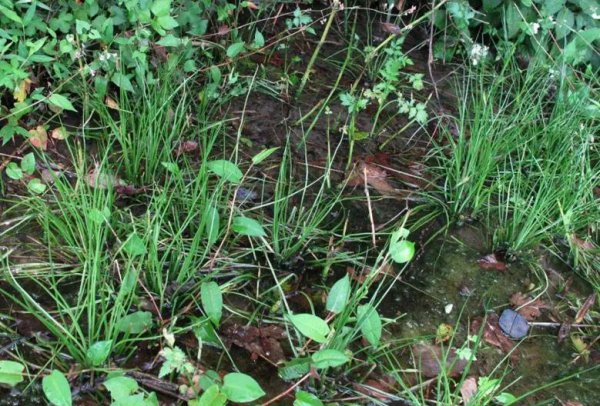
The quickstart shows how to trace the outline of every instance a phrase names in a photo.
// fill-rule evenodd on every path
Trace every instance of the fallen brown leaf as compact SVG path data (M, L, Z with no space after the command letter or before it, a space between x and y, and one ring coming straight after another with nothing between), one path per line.
M465 405L469 403L469 402L477 392L477 381L475 377L468 377L463 383L460 389L462 400Z
M366 183L383 195L398 194L398 190L391 186L387 180L387 173L382 169L374 165L366 163L365 161L360 161L355 166L348 177L347 186L362 186Z
M106 96L105 99L105 105L109 108L114 110L118 110L119 109L119 105L118 104L115 100L108 96Z
M479 259L477 262L482 269L488 269L502 271L504 271L508 268L505 262L501 261L496 253L492 253Z
M250 352L253 360L260 356L275 364L285 359L285 357L280 341L286 338L285 330L275 325L271 325L260 327L234 324L225 327L221 330L226 341L245 349Z
M489 344L498 348L507 353L511 351L514 346L514 342L507 337L502 331L499 325L499 318L497 314L491 313L485 320L485 324L483 327L483 340ZM471 325L471 331L474 335L478 334L481 327L482 320L481 318L475 319ZM513 352L514 357L515 352Z
M391 376L387 375L381 378L372 378L368 379L363 383L353 383L353 386L356 391L365 395L376 398L382 401L389 401L390 399L389 393L394 393L396 390L396 381Z
M575 323L581 323L587 314L590 308L594 305L595 301L596 295L597 294L593 293L588 296L588 297L582 306L577 313L575 319Z
M591 241L582 239L573 234L572 236L571 234L571 242L580 249L583 250L592 250L596 248L596 245Z
M516 311L529 321L535 320L541 313L541 309L549 308L550 307L538 299L532 301L531 298L519 292L512 295L510 299L510 302L512 306L519 309Z
M185 153L188 153L193 152L198 149L199 145L197 141L191 140L186 140L179 144L177 148L176 155L179 156Z
M419 367L424 377L431 378L438 376L442 371L442 364L445 355L445 363L443 367L447 375L451 377L456 377L460 375L464 369L468 361L458 358L455 349L451 349L444 355L440 347L428 344L418 344L413 347L413 354L415 361L415 366Z

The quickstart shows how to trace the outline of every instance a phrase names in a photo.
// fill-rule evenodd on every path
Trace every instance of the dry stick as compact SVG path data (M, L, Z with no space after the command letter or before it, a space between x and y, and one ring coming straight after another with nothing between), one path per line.
M551 322L528 322L529 326L538 327L548 327L553 328L560 327L564 324L563 323ZM569 326L577 328L584 328L599 329L600 325L578 324L572 324Z
M367 200L367 204L369 216L369 218L371 226L371 231L373 247L376 248L376 233L374 221L372 208L371 203L370 196L368 188L367 175L366 167L364 165L363 167L363 171L364 187L365 193Z
M278 400L288 395L297 387L311 376L310 372L303 377L283 392L266 402L262 404L262 406L266 406L273 403Z

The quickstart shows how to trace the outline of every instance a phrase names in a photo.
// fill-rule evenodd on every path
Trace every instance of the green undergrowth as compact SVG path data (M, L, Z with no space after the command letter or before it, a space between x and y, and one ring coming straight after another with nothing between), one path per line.
M533 63L524 71L513 62L507 61L499 71L486 67L470 71L458 85L459 105L456 117L451 124L442 129L443 137L430 154L432 165L440 180L440 188L434 195L451 221L459 223L474 220L483 220L491 233L491 245L496 249L507 249L513 254L522 254L542 244L551 245L562 239L563 250L576 245L573 241L598 242L598 228L600 216L596 186L600 177L600 163L596 136L599 128L598 108L594 100L598 90L592 74L568 74L568 67L553 64ZM597 270L588 266L581 266L582 274L598 286Z

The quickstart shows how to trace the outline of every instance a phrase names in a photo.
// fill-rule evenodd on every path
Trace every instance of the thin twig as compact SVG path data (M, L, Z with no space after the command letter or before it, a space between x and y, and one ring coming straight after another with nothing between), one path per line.
M310 372L303 377L283 392L266 402L262 404L262 406L266 406L273 403L282 398L288 395L297 387L311 376Z

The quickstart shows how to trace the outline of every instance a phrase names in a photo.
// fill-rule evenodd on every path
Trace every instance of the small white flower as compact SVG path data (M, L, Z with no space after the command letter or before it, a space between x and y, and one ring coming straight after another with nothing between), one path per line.
M539 32L540 24L536 22L530 24L530 29L533 35L537 34Z
M471 47L470 56L471 61L474 66L479 65L477 64L488 56L489 48L486 46L479 44L476 43Z
M444 309L446 314L450 314L452 312L453 308L453 304L451 303L449 304L447 304Z

